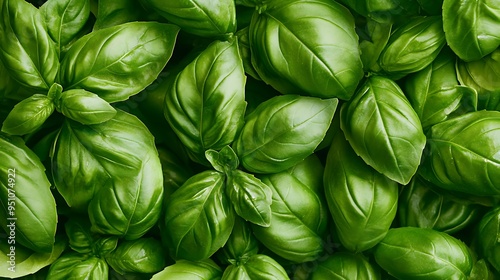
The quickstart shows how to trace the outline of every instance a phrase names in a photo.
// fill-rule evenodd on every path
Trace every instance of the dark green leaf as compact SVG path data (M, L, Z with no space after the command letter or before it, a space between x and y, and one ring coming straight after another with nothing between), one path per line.
M134 273L155 273L161 271L166 265L166 254L162 248L162 244L157 240L153 238L140 238L135 240L121 242L116 249L107 255L106 258L107 263L116 271L121 274Z
M16 104L3 123L1 131L11 135L25 135L34 132L39 129L55 110L55 106L52 100L45 95L41 94L35 94L30 97Z

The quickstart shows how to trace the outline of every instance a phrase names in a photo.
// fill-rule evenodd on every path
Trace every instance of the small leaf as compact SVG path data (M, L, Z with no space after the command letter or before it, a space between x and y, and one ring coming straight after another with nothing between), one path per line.
M206 151L205 154L208 161L210 162L214 169L227 175L231 174L232 171L237 169L239 165L239 161L237 156L233 149L229 146L225 146L218 152L211 149Z
M41 94L35 94L30 97L16 104L3 123L2 127L2 131L11 135L23 135L31 133L39 129L55 110L55 106L52 100L45 95Z
M251 174L239 170L235 170L230 173L228 183L226 187L226 191L231 200L236 213L245 220L263 227L269 227L271 220L271 215L272 192L271 188L262 182L262 181Z
M86 125L97 124L105 122L113 118L116 114L116 110L106 101L95 94L82 89L74 89L72 90L65 91L60 94L60 99L55 101L56 107L63 115L71 119Z

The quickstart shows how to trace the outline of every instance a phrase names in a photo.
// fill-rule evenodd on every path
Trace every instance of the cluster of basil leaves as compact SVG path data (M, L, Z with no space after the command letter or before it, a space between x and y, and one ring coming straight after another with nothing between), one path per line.
M438 0L188 0L182 1L138 0L50 0L46 1L0 0L0 158L0 225L8 234L8 217L16 215L15 272L8 269L12 243L0 241L0 277L30 279L484 279L494 279L500 275L500 34L500 4L494 1ZM15 212L7 203L15 188ZM11 169L16 169L15 184L8 180Z

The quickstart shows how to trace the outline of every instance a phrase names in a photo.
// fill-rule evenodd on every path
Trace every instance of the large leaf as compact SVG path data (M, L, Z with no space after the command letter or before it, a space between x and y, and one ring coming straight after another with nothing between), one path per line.
M47 30L50 36L57 46L58 53L61 53L64 47L72 41L84 27L90 15L90 0L49 0L40 7L40 11L47 26Z
M236 26L236 12L234 0L180 0L174 1L152 0L146 0L146 2L156 9L158 13L171 22L179 26L185 31L196 35L212 37L224 35L235 32Z
M453 51L464 61L471 61L480 59L495 50L500 46L500 37L497 32L500 28L500 2L495 0L479 0L475 1L461 0L444 0L442 8L443 24L447 42Z
M337 107L338 99L321 99L314 97L309 97L293 95L275 96L262 103L250 114L246 118L246 122L233 146L242 164L247 170L257 173L274 173L283 171L295 165L313 153L325 136Z
M58 217L56 211L56 203L50 189L50 183L45 173L45 168L35 153L28 148L20 138L13 137L9 138L0 134L0 155L2 159L0 171L0 227L5 230L11 241L10 245L17 243L37 252L49 253L53 250Z
M102 98L109 102L123 101L140 92L155 80L172 55L173 49L179 28L175 25L152 22L132 22L111 27L92 32L80 38L69 49L62 60L60 74L61 82L66 90L70 89L81 88L97 94Z
M472 268L473 263L470 249L461 241L447 234L430 229L423 228L401 227L401 228L391 228L385 238L375 247L374 254L376 262L391 275L395 276L398 279L466 279Z
M46 29L46 25L39 11L31 4L23 0L2 0L0 3L0 58L11 75L15 79L23 85L37 89L48 90L54 81L59 69L59 60L57 50Z
M371 76L351 100L343 105L341 111L341 127L354 150L367 164L396 182L403 184L407 184L416 172L420 162L426 139L421 126L420 120L401 90L395 82L387 78L379 76Z
M495 207L487 212L480 221L478 225L477 249L480 255L484 258L498 271L500 270L500 207Z
M358 253L371 248L383 239L391 226L396 214L398 202L398 184L370 167L354 152L341 131L337 131L327 156L324 175L324 185L326 198L339 240L345 248L352 252Z
M424 178L445 189L466 193L472 195L487 196L500 195L500 161L499 157L500 145L500 112L494 111L479 111L466 114L440 123L432 126L427 140L428 144L426 155L419 172Z
M164 219L160 225L162 228L162 234L170 251L170 255L175 259L185 259L193 261L202 260L208 258L223 246L228 239L234 225L235 215L229 200L224 191L224 187L225 175L216 171L205 171L196 175L189 179L176 191L167 199Z
M343 99L350 99L363 75L362 66L358 44L358 37L354 30L354 18L347 9L335 1L325 0L287 0L285 1L274 1L267 3L254 12L250 27L249 34L252 62L260 78L283 93L302 94L326 98L337 97Z
M209 149L218 150L232 142L242 126L245 109L245 75L239 52L237 39L230 42L216 41L209 45L203 52L178 74L173 84L168 91L165 97L165 104L164 115L182 142L190 150L192 158L199 162L205 162L205 151Z
M52 168L55 185L68 204L78 210L86 210L87 206L92 225L92 230L99 233L116 235L131 239L140 237L154 225L159 217L162 202L163 186L163 178L159 159L153 137L144 125L134 116L119 110L114 118L104 123L95 125L84 125L68 120L63 124L54 148L52 159Z
M299 263L316 260L324 249L322 235L326 231L327 215L327 206L324 200L322 188L322 181L323 167L317 157L313 155L292 168L279 173L263 176L261 180L272 189L271 220L269 227L263 227L252 224L253 231L258 240L274 253L288 260Z

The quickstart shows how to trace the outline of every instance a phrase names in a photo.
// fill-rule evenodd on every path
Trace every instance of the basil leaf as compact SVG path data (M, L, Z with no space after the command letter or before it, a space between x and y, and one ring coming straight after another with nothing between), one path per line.
M46 29L46 25L42 18L41 13L31 4L23 0L2 0L0 3L0 12L1 18L0 23L0 58L9 72L15 80L24 85L33 88L47 91L54 82L59 69L59 60L56 48Z
M69 48L62 61L60 75L62 84L66 85L66 90L80 88L95 93L108 102L122 101L138 93L155 80L172 55L174 45L179 28L173 25L154 22L131 22L95 31L80 38Z
M245 108L245 76L236 39L229 42L215 41L211 44L195 59L178 74L173 84L165 96L165 107L164 111L165 117L182 142L188 149L193 160L202 163L206 162L205 151L209 149L218 150L231 143L242 126Z
M399 279L466 279L472 268L472 257L468 247L461 241L447 234L430 229L423 228L401 227L401 228L391 228L386 236L375 248L374 254L376 262L391 275Z
M274 173L283 171L295 165L313 153L316 148L324 138L329 127L338 104L338 99L334 98L325 100L317 98L293 95L275 96L260 104L252 113L247 116L241 132L232 147L236 152L244 168L255 173Z
M482 210L478 205L461 200L445 193L440 193L438 187L427 182L418 177L414 177L409 185L404 186L400 194L400 200L398 210L399 222L400 226L409 226L425 228L431 228L445 233L452 234L476 222Z
M257 254L259 250L259 244L253 233L249 223L245 221L240 217L236 217L234 226L230 236L224 246L219 252L219 259L221 259L223 263L228 264L228 263L235 264L240 263L246 261L250 257Z
M449 49L444 49L436 59L428 66L419 72L409 75L405 81L404 86L406 96L419 117L423 128L426 129L433 125L448 119L455 112L461 108L466 111L475 111L477 108L477 93L471 88L459 85L457 78L455 65L456 57Z
M358 44L358 38L354 28L354 18L346 8L334 1L324 0L290 0L288 1L273 1L260 6L255 12L250 24L249 37L253 65L261 79L283 93L292 94L306 94L317 97L328 98L336 97L347 100L351 97L363 75L363 71Z
M226 268L222 276L221 280L242 279L254 279L271 280L278 279L283 280L290 279L287 274L285 270L277 261L266 255L262 254L257 254L250 257L245 261L238 265L231 265Z
M40 7L40 12L44 21L46 24L48 33L53 41L54 41L59 54L61 54L62 50L75 38L84 27L90 15L90 0L49 0Z
M64 224L64 228L67 236L69 240L69 245L72 250L82 254L88 254L93 252L92 248L94 240L94 237L90 231L91 226L90 221L82 218L73 217Z
M226 192L230 199L237 214L245 220L260 226L266 227L270 225L271 217L272 190L258 178L251 174L239 170L235 170L230 173L226 189Z
M174 279L197 280L213 280L220 279L222 275L222 270L213 260L209 259L198 261L179 260L175 264L168 266L162 271L152 276L151 280Z
M52 169L55 185L69 206L74 207L80 211L88 209L88 214L92 223L92 231L97 233L117 235L128 239L135 239L146 233L158 220L163 197L163 180L161 166L153 137L144 125L133 115L117 110L116 117L104 123L95 125L84 125L68 120L63 124L54 148L52 159Z
M427 180L444 189L466 193L470 195L483 196L492 196L500 194L500 162L498 158L498 153L500 146L500 112L494 111L479 111L465 114L432 126L427 139L427 151L419 173Z
M47 278L49 280L86 279L108 279L109 269L107 263L102 259L92 256L85 255L72 252L65 254L55 261L51 266L48 273Z
M111 252L105 257L106 261L114 270L123 275L129 273L155 273L161 271L166 265L165 252L163 251L161 242L153 238L139 238L139 239L121 242L116 249Z
M457 73L460 83L476 90L478 95L478 108L479 110L483 109L500 111L500 79L497 78L500 76L500 48L481 59L469 62L465 62L461 60L457 60Z
M211 37L225 35L236 31L236 12L234 0L195 0L173 1L166 2L161 0L146 0L156 11L170 22L179 26L185 31L197 35L205 37Z
M446 37L446 41L453 51L464 61L471 61L480 59L495 50L500 46L500 38L497 31L500 27L500 3L496 1L484 0L475 1L457 0L443 0L442 11L443 25Z
M294 167L282 172L263 176L262 181L272 189L271 220L269 227L263 227L252 224L253 231L258 240L274 253L288 260L299 263L316 260L324 249L322 237L326 230L327 216L327 206L324 200L322 186L323 167L317 157L313 155Z
M160 17L151 11L147 11L143 8L142 1L126 0L99 0L97 4L97 12L96 19L93 30L97 30L118 25L129 22L148 20L149 16L155 19Z
M362 30L358 31L358 33L365 34L367 38L363 40L363 36L360 36L360 41L359 45L361 53L361 58L363 65L365 71L379 72L381 70L378 61L380 55L386 46L389 40L392 29L392 23L382 23L378 22L374 19L368 18L366 24Z
M167 199L164 214L164 218L161 224L162 230L162 235L170 251L170 255L175 259L185 259L194 261L206 259L212 255L225 244L229 237L234 224L235 216L229 200L224 193L224 185L225 175L219 172L209 170L196 174L189 179L176 191Z
M407 74L421 70L430 64L437 56L446 43L442 25L442 18L439 16L431 16L427 17L421 16L413 18L395 30L390 36L389 41L380 55L379 60L380 67L386 72L399 78Z
M347 139L356 153L369 165L389 178L401 184L407 184L416 172L419 165L426 140L419 118L404 95L399 86L393 81L387 78L379 76L371 76L358 90L355 96L341 107L341 127Z
M55 110L55 106L52 100L45 95L41 94L35 94L30 97L16 104L12 110L7 116L2 125L2 131L11 135L25 135L34 132L39 129Z
M500 249L500 207L495 207L487 212L482 218L478 224L477 245L477 249L478 253L482 256L498 271L500 268L500 259L499 255Z
M227 175L234 171L238 168L239 164L239 160L236 154L233 149L229 146L225 146L218 152L211 149L206 151L205 154L207 159L211 164L214 169L218 171Z
M418 12L418 4L417 0L401 0L397 1L391 0L340 0L339 2L343 3L365 18L369 18L381 23L388 23L396 21L400 18L404 19L410 16L415 16Z
M72 90L64 91L55 102L56 108L65 116L80 123L88 125L103 123L113 118L116 114L116 110L106 101L95 94L82 89L74 89Z
M321 261L308 279L312 280L331 279L381 279L380 273L368 260L368 259L361 254L356 254L348 252L337 252Z
M50 183L45 173L45 168L35 153L28 148L20 138L14 137L8 137L0 134L0 155L2 159L0 171L0 225L13 241L39 253L49 253L53 251L58 217L56 210L56 203L50 189ZM13 245L12 241L8 244Z
M347 250L358 253L371 248L383 239L391 226L396 215L398 200L398 184L369 166L354 152L341 131L336 131L327 156L324 175L324 185L326 198L335 227L337 235L341 243Z
M58 259L65 249L66 247L66 240L57 237L52 252L35 252L18 244L14 246L9 245L8 242L4 242L0 243L0 250L3 254L0 254L0 277L11 278L16 278L36 273L43 268L48 266ZM11 262L11 256L14 256L15 260Z
M249 28L247 25L246 27L239 30L238 31L235 35L236 35L238 39L238 43L240 51L244 69L246 74L250 76L256 80L261 80L258 73L257 73L252 64L250 45L249 34Z

